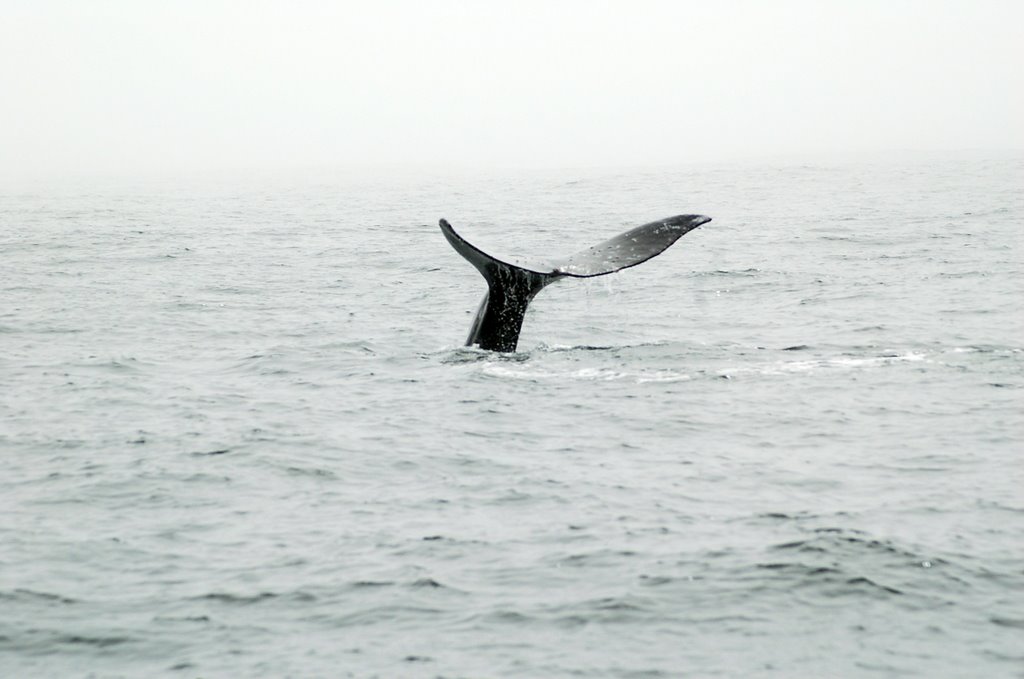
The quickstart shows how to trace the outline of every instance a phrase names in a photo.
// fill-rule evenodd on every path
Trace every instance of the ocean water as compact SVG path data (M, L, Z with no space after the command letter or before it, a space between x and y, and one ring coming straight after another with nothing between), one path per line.
M1024 155L946 154L574 171L308 173L29 184L0 192L0 677L1024 677L1024 236ZM526 258L564 255L644 222L679 213L703 213L715 218L652 261L609 277L553 284L534 299L515 355L462 348L485 283L441 238L439 217L492 250Z

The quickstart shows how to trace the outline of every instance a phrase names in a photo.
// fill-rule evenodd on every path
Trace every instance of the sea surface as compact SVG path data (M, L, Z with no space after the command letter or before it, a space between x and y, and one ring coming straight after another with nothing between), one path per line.
M1024 154L920 154L596 170L334 171L29 183L0 193L0 677L1022 677L1024 664ZM715 219L644 265L600 279L559 281L533 300L516 354L498 354L462 347L485 284L479 273L448 246L436 225L441 216L485 249L526 259L563 256L642 223L684 212Z

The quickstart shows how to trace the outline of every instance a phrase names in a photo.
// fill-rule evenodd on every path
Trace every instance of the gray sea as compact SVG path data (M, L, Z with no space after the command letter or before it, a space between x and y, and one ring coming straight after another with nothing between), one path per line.
M26 183L0 193L0 677L1024 677L1024 154L931 154L591 170L303 172ZM515 355L462 348L485 284L479 274L447 245L436 224L441 216L486 249L527 259L565 255L640 224L683 212L714 217L654 260L606 278L561 281L534 299Z

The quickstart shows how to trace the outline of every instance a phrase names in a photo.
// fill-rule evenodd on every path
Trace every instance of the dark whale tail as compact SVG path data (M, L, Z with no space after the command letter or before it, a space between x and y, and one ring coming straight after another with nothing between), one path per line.
M549 265L535 266L505 261L486 253L459 236L445 219L439 220L442 233L455 250L477 268L487 281L488 290L481 303L467 340L467 346L476 345L483 349L505 352L515 351L527 307L534 296L546 286L563 277L585 278L609 274L641 263L661 253L688 232L711 220L707 216L697 215L679 215L638 227Z

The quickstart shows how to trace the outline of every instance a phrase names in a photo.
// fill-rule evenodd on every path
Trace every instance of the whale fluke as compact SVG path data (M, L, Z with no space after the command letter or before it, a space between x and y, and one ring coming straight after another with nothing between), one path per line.
M501 352L515 352L527 307L535 295L546 286L564 277L585 278L609 274L637 265L658 255L690 231L710 221L709 217L698 215L680 215L640 226L563 259L548 264L534 265L505 261L484 252L461 237L444 218L439 221L442 233L455 250L478 269L487 282L488 288L472 325L466 345Z

